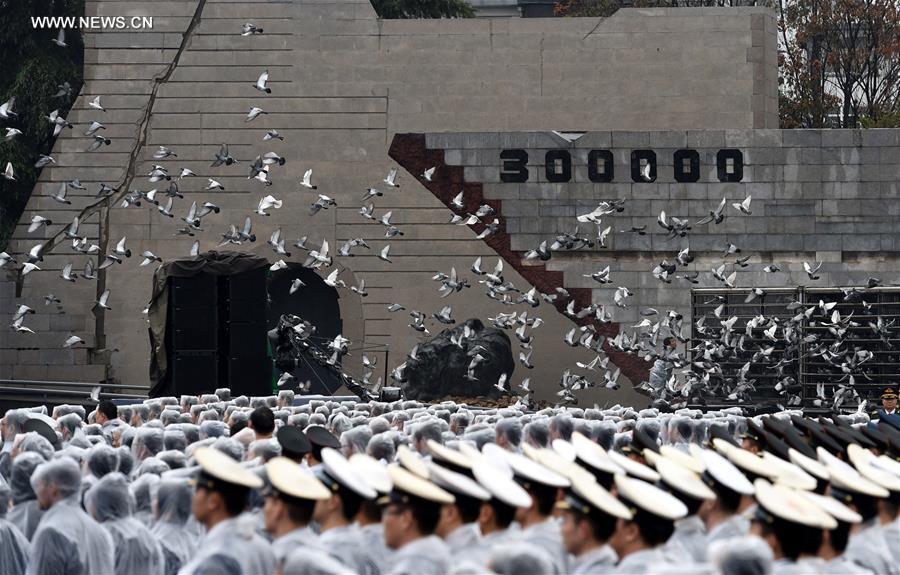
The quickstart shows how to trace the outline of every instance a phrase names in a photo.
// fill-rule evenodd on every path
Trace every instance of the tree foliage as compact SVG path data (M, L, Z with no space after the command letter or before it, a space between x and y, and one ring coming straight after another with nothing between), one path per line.
M788 128L898 126L900 117L900 6L896 0L779 0L779 17L780 113L782 126Z
M475 16L475 12L471 5L464 0L372 0L372 4L378 16L385 19L445 18L470 18Z
M0 128L15 127L23 133L8 141L0 140L0 169L5 168L7 162L12 162L17 181L0 180L0 250L4 248L41 172L33 166L39 154L49 154L53 144L52 127L45 117L56 108L65 117L81 87L83 62L83 43L77 30L67 30L65 49L50 42L57 34L57 30L34 29L31 24L31 16L82 16L84 9L84 0L0 0L0 79L0 104L15 96L14 110L19 116L11 122L3 121ZM55 97L64 81L71 86L71 96Z

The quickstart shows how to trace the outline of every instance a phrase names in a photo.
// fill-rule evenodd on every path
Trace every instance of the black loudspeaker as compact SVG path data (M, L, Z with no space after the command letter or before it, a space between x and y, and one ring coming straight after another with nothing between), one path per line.
M222 294L224 300L248 300L265 302L267 298L266 281L266 268L262 267L257 269L234 275L222 277Z
M225 369L227 385L233 393L257 396L271 394L272 363L267 356L267 314L268 301L266 267L222 278L220 286L219 315L222 341L227 343L227 357Z
M271 394L272 364L270 358L264 356L255 358L247 357L229 357L228 362L228 370L227 385L232 391L232 395L262 396Z
M216 308L169 308L171 320L170 325L172 350L177 351L215 350L218 346L218 336Z
M231 322L226 324L225 331L226 336L225 340L228 344L228 357L233 358L254 358L267 357L267 332L265 320L261 321L243 323Z
M176 395L198 395L204 393L213 393L219 385L219 357L215 350L206 351L180 351L169 357L169 367L171 378Z
M209 275L202 274L191 278L174 277L170 279L169 292L169 307L167 318L171 352L188 351L213 350L218 348L218 316L217 277Z
M169 307L167 319L166 347L170 363L168 376L171 382L174 395L211 393L218 387L229 387L235 395L263 396L271 394L272 362L267 356L267 288L266 267L232 276L215 276L203 274L188 278L169 278Z
M201 274L196 276L186 278L178 277L170 277L169 289L170 305L179 308L200 308L217 307L218 277L206 274Z

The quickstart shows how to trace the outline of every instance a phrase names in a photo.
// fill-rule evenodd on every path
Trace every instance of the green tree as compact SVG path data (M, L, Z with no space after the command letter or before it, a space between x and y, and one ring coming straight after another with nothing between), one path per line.
M779 30L780 106L781 126L787 128L840 127L844 128L896 126L900 108L900 6L896 0L779 0Z
M0 128L15 127L23 133L8 141L0 140L0 169L5 168L7 162L12 162L17 181L0 180L0 250L4 248L26 204L41 171L33 166L39 154L49 154L53 144L52 127L46 117L52 110L59 109L61 115L65 116L81 88L83 64L83 43L78 30L66 30L66 48L58 46L51 41L59 30L35 29L30 21L33 16L81 16L84 12L84 0L0 0L0 103L15 97L14 111L19 115L15 120L3 122ZM57 96L59 86L67 82L70 88L69 95Z
M470 18L475 16L475 12L471 5L464 0L372 0L372 4L378 16L385 19L447 18Z

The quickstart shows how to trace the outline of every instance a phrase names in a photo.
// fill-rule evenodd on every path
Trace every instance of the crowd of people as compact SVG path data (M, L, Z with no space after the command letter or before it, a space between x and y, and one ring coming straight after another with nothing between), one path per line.
M414 402L299 401L287 390L273 397L232 397L226 388L207 395L158 398L127 406L102 400L93 410L67 405L8 410L0 422L3 444L0 463L0 574L112 574L333 575L342 574L496 574L719 573L726 575L900 573L900 433L896 387L883 392L884 408L873 418L864 413L812 418L797 410L746 418L738 407L719 411L565 407L525 413L516 408L487 409L450 402L430 405Z

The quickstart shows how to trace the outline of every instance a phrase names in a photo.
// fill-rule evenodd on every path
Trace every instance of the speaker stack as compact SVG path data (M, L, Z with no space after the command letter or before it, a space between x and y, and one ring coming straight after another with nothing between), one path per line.
M272 366L267 353L267 317L266 267L243 273L219 278L220 288L219 312L220 316L220 333L223 339L226 354L220 366L225 370L225 386L230 388L234 394L255 395L268 395L271 391Z
M169 375L175 395L194 395L213 392L217 387L229 387L234 395L267 395L271 393L272 366L267 353L267 334L266 311L267 307L266 267L230 276L217 276L202 274L188 278L169 278L169 310L167 320L166 344L169 360Z
M166 336L170 376L177 394L196 395L214 391L219 382L217 277L203 274L188 278L170 277Z

